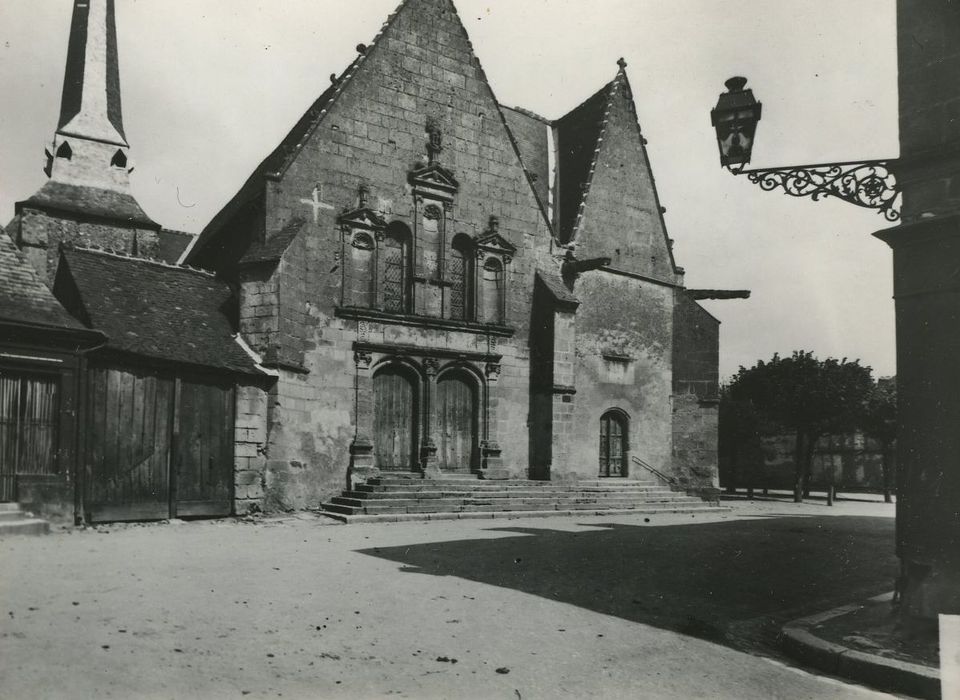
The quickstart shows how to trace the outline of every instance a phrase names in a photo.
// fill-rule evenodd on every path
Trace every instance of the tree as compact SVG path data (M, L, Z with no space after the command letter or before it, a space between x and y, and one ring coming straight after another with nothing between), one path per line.
M858 424L866 400L873 386L870 368L860 365L858 360L836 359L818 360L811 352L794 351L791 357L783 358L776 354L769 362L760 361L750 369L741 368L729 386L731 398L738 401L749 401L758 412L767 416L785 429L795 434L795 467L794 500L801 503L810 479L815 444L823 435L848 431Z
M897 436L897 394L895 378L879 378L872 388L865 403L860 425L866 435L876 440L881 450L884 500L888 503L892 502L891 493L893 489L892 456Z

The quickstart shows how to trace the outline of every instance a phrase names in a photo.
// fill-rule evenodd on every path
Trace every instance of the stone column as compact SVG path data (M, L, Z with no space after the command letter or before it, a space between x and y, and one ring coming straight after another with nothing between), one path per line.
M421 466L422 473L424 478L439 478L441 474L437 456L437 446L433 436L434 426L433 418L436 393L436 379L439 367L438 361L433 358L427 358L424 362L426 378L423 395Z
M937 614L960 614L960 418L960 289L960 214L922 219L875 234L893 248L896 317L898 412L897 475L897 551L903 569L899 587L905 621L936 624Z
M373 433L373 379L371 370L372 356L369 352L358 351L353 354L356 368L355 379L355 436L350 446L350 466L348 472L348 487L351 491L358 483L364 483L369 479L379 475L380 471L375 464L373 443L370 437Z
M499 445L497 423L499 397L497 393L498 382L501 371L501 365L490 361L486 365L485 372L487 381L484 393L483 418L482 424L483 428L482 439L480 443L481 463L481 478L488 480L501 480L508 479L510 475L503 463L501 457L502 451Z

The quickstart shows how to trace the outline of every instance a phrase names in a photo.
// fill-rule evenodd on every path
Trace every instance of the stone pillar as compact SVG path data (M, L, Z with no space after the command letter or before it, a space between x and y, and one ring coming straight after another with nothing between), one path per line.
M483 419L483 432L480 444L481 468L480 475L482 479L491 480L504 480L509 478L510 474L503 464L501 456L502 451L499 445L497 422L499 398L497 394L498 381L501 373L501 364L491 362L486 365L485 372L487 380L484 394Z
M423 400L421 463L421 469L424 478L439 478L441 474L437 456L437 446L433 437L434 427L433 423L435 398L436 394L436 379L439 367L438 361L433 358L427 358L424 362L426 378Z
M375 464L373 443L371 439L373 432L373 379L371 370L372 356L369 352L358 351L353 354L356 368L355 381L355 436L350 446L350 464L348 472L348 489L353 490L357 484L364 483L369 479L379 475L380 471Z
M552 378L552 455L551 480L564 480L576 478L571 460L572 456L571 441L574 435L573 426L576 390L574 386L576 354L576 315L571 311L557 309L554 315L554 340Z
M938 614L960 614L960 390L960 214L922 219L875 234L894 250L894 287L896 307L898 387L897 498L897 551L902 567L900 586L903 616L910 622L929 621L934 624Z

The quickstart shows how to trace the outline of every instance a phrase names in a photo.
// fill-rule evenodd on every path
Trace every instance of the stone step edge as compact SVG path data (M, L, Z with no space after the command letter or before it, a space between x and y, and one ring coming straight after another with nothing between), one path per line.
M447 503L434 507L414 504L385 507L358 506L330 503L324 503L320 506L323 511L351 515L418 514L452 512L462 513L475 512L542 512L612 510L621 510L659 512L681 509L692 511L708 510L715 507L708 503L702 502L654 502L629 504L618 503L607 505L593 503L573 504L538 504L517 504L513 507L490 504L463 504Z
M33 535L48 534L50 531L50 523L46 520L31 518L17 520L0 522L0 536L9 535Z
M367 515L363 514L348 515L324 511L321 514L345 524L381 523L392 522L418 522L485 519L510 519L560 517L586 517L630 515L699 514L706 513L710 514L731 511L729 506L712 506L708 508L688 509L680 508L665 510L625 509L554 511L511 511L432 513Z
M661 494L654 497L634 498L629 497L609 498L571 497L562 499L529 497L519 498L487 497L474 496L439 498L379 498L369 499L340 496L333 497L327 502L339 505L362 507L385 507L403 505L413 505L430 506L446 504L467 505L521 505L525 504L538 505L555 504L559 505L576 503L581 504L628 504L703 503L701 499L680 495Z

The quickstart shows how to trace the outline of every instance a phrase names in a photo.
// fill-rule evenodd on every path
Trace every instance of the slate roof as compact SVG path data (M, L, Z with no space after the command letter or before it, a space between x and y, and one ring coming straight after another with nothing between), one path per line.
M195 237L194 235L186 232L164 229L158 233L159 241L159 247L158 258L164 262L172 264L176 264L183 253Z
M573 238L581 205L590 182L591 172L609 105L611 93L616 81L613 81L555 122L558 164L559 188L557 201L558 209L558 236L565 244Z
M42 188L28 199L17 203L16 210L18 214L23 206L30 206L45 210L50 209L121 221L147 228L159 229L160 225L150 219L132 195L112 190L61 183L52 180L45 183Z
M234 339L234 331L225 312L233 302L231 288L209 273L150 260L122 256L97 250L65 247L55 287L58 295L67 304L66 294L74 294L79 297L77 306L92 327L104 332L109 337L108 348L157 359L249 374L260 374L253 361Z
M537 277L544 285L558 304L566 306L579 306L580 302L578 298L564 285L557 271L540 268L538 268L536 272Z
M254 242L246 253L239 261L241 265L280 261L283 253L296 237L306 223L304 219L295 217L285 225L283 229L270 237L266 242Z
M0 230L0 323L5 321L34 326L41 326L60 329L83 330L84 326L67 313L42 280L39 274L18 249L8 235Z

